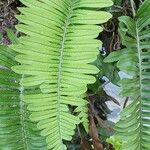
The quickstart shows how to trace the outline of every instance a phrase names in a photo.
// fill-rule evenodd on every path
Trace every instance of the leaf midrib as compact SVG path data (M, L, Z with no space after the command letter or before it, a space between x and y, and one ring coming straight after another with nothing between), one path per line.
M25 117L25 110L24 112L25 106L23 99L24 93L24 88L22 84L24 78L24 74L23 76L22 74L20 82L20 87L19 92L20 90L20 97L19 95L20 100L20 104L19 102L20 108L20 117L21 131L21 136L23 141L24 147L25 150L29 150L27 142L27 138L26 134L27 136L26 131L25 124L25 120L24 115Z
M140 127L139 125L140 131L140 136L139 134L140 138L140 141L142 140L142 136L141 138L142 132L142 64L141 66L142 62L141 53L140 42L139 35L138 26L136 22L136 34L137 44L138 56L139 70L139 79L140 83L139 81L140 87L140 99L139 97L140 101L140 105L139 103L140 111ZM142 142L140 142L140 147L141 150L142 148Z
M64 26L64 30L62 38L62 41L60 51L60 55L58 69L58 77L57 86L58 84L57 93L57 117L59 130L59 134L62 142L62 140L63 140L60 129L60 113L61 115L60 111L61 113L60 109L61 99L60 100L61 93L60 91L61 87L61 83L62 67L63 62L64 50L65 42L67 33L67 29L70 23L69 24L71 16L72 15L74 2L71 0L69 11L68 16L67 15L66 20ZM63 143L60 143L62 144L62 147L64 150Z

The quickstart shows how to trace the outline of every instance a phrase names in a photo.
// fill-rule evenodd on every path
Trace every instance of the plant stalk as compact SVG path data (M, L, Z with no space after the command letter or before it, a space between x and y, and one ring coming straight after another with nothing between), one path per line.
M130 0L131 5L134 18L136 16L135 7L135 5L134 0Z

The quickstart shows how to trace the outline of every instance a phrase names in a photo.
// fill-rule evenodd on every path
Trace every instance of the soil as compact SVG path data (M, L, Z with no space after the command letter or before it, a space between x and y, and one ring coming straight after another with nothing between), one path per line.
M17 23L17 19L16 21L15 16L17 13L17 7L21 4L17 1L19 0L2 0L0 3L0 33L2 36L2 40L1 38L0 43L5 44L9 44L10 42L7 37L6 33L6 29L9 28L13 29L15 32L15 26Z

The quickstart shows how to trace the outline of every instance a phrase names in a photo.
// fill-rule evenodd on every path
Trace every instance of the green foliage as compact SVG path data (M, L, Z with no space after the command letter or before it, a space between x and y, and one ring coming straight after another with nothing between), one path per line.
M13 31L14 30L12 30L8 28L6 31L7 33L8 38L9 38L13 45L14 44L18 44L19 42L16 36Z
M29 92L23 88L24 87L19 84L19 82L23 80L23 76L15 73L11 70L11 66L19 64L14 60L14 58L16 54L9 47L2 45L0 45L0 96L0 149L3 150L20 150L18 149L25 150L23 149L35 150L39 149L42 150L46 150L46 145L45 138L41 137L40 132L37 128L36 123L30 122L29 117L30 113L27 111L27 107L23 100L23 95L27 94ZM16 38L11 29L7 31L12 34L11 35L11 42L17 44Z
M115 136L111 136L110 138L106 140L108 143L112 144L115 149L116 150L122 150L123 140L119 137ZM125 144L127 144L126 142Z
M100 82L100 81L104 75L105 76L112 82L112 83L117 84L117 83L119 80L120 79L118 74L118 70L116 66L116 64L112 63L106 63L102 60L104 60L104 58L100 53L97 57L96 62L95 60L92 64L96 66L99 70L98 74L95 75L96 79L96 82L93 84L88 85L88 89L92 90L93 92L98 94L101 93L102 89L102 84L104 84Z
M120 33L124 49L112 53L106 58L104 63L103 58L99 55L98 47L102 45L96 38L98 34L103 29L96 24L104 23L112 16L104 11L97 11L101 8L112 6L112 0L26 0L20 0L26 6L19 9L22 15L16 16L21 23L16 28L25 35L19 38L13 34L12 30L7 30L8 36L13 44L11 48L0 44L0 149L15 150L45 150L49 149L56 150L66 150L68 144L75 132L76 125L82 123L88 133L88 111L87 102L85 97L88 85L92 84L95 88L100 87L99 83L93 84L97 80L104 75L111 79L115 79L114 82L118 80L117 70L113 67L118 67L120 70L130 74L133 78L120 80L119 84L122 88L122 95L133 98L133 102L122 111L120 120L115 126L115 135L106 140L111 143L116 150L149 150L150 146L150 125L150 110L149 106L150 92L150 0L145 0L137 12L134 12L133 18L127 16L123 16L119 18ZM100 129L100 135L107 139L108 134L106 130ZM116 5L120 5L122 0L114 0ZM117 62L115 66L113 62ZM109 75L113 72L113 76ZM105 64L108 62L112 64Z
M105 140L106 142L107 138L109 138L109 137L114 135L114 130L109 128L104 127L100 127L99 130L101 140ZM114 123L110 121L105 121L106 124L107 122L107 126L112 127L113 129Z
M20 85L24 90L32 88L32 92L25 94L21 92L21 103L28 103L28 109L31 113L30 118L32 121L37 122L37 126L41 133L42 136L46 137L47 147L48 149L61 150L67 149L63 141L70 141L75 131L76 125L82 122L86 130L88 131L88 113L87 102L83 96L87 89L87 85L95 82L96 81L95 77L89 74L96 74L99 70L94 66L89 64L95 60L99 52L97 49L101 43L95 39L99 32L103 29L96 25L107 21L112 16L108 13L103 11L98 11L95 9L111 6L113 1L109 0L92 0L50 0L20 0L26 7L19 9L22 14L16 17L21 23L15 28L27 35L18 38L19 44L15 44L11 47L18 55L14 58L19 64L7 62L10 68L13 64L12 68L16 73L21 74ZM40 91L33 90L35 86L40 88ZM75 107L74 111L71 111L70 106ZM24 149L27 149L26 145Z
M150 125L149 127L150 121L150 109L149 105L150 93L150 33L149 35L150 27L150 0L145 0L143 4L136 13L136 15L132 18L127 16L123 16L119 18L120 24L120 33L122 40L123 44L126 48L117 52L111 53L105 60L105 62L111 62L118 61L117 65L119 69L133 76L131 79L124 79L119 82L122 88L122 95L126 96L130 96L134 101L126 108L122 112L120 121L115 125L116 135L126 142L123 145L122 150L149 150L150 146Z
M119 7L122 3L122 0L113 0L114 4L115 5L119 5Z

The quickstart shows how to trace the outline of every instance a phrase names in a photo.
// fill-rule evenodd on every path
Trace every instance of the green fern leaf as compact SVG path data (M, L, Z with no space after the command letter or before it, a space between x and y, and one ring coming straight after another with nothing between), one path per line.
M96 82L96 78L89 74L94 74L99 71L96 67L90 64L92 62L97 58L98 50L96 50L101 44L96 38L98 34L103 29L96 25L107 21L112 16L108 13L103 11L96 11L96 8L101 8L113 5L111 0L104 1L106 0L52 0L20 0L27 7L18 9L21 11L22 15L17 16L18 19L22 24L17 25L17 29L26 34L26 36L19 38L19 45L13 45L12 48L20 54L16 56L16 60L22 65L11 67L15 72L21 74L25 74L25 77L22 83L24 87L36 86L40 86L41 93L37 94L35 93L24 96L25 102L29 104L28 108L32 113L30 117L31 120L38 122L37 127L42 130L41 135L46 136L46 140L48 144L48 149L61 150L65 150L66 146L63 144L63 140L71 141L76 125L82 122L87 131L88 129L88 117L87 102L84 98L84 94L87 89L86 85ZM75 111L71 112L68 106L70 105L75 107Z
M123 45L127 47L119 52L114 52L108 56L105 60L105 62L109 62L118 61L117 65L119 69L127 73L132 75L134 77L131 79L124 79L119 82L122 88L122 95L126 96L130 96L134 101L126 108L122 112L120 121L116 124L115 128L116 132L116 135L121 137L124 142L122 146L122 150L149 150L150 148L150 108L150 100L149 102L150 96L150 33L149 35L150 27L150 0L145 0L143 4L139 9L136 14L136 15L133 19L127 16L119 17L120 23L120 32L122 39Z
M9 48L9 47L2 45L0 45L0 56L0 149L3 150L35 150L33 149L47 150L45 139L45 138L41 137L40 132L37 128L36 123L30 122L29 117L30 113L27 111L27 107L23 100L23 95L30 93L26 90L25 90L23 86L19 84L20 80L22 81L23 79L23 75L19 75L15 73L11 70L11 66L19 64L14 60L16 53ZM11 30L7 31L10 33L12 42L13 42L17 44L18 43L15 36ZM35 91L36 90L32 90L32 92Z
M19 43L17 37L14 33L13 30L8 28L6 31L7 33L7 35L9 39L12 43L13 44L18 44Z

